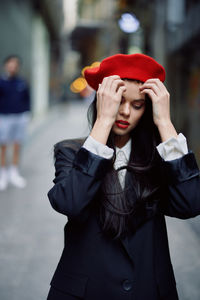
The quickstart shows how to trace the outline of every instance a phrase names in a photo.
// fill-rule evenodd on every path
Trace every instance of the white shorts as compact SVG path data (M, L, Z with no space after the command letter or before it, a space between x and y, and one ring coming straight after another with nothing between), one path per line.
M0 144L7 144L11 143L16 142L21 144L24 140L25 139L27 126L29 122L30 118L30 112L26 112L14 114L0 114Z

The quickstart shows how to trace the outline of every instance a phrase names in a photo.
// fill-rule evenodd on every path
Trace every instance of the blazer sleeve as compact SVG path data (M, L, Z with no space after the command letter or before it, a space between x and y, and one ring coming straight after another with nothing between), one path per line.
M162 161L162 172L164 184L164 193L162 193L162 198L159 203L159 207L161 212L168 216L175 217L182 219L192 218L200 214L200 174L199 170L194 154L190 151L189 153L177 159L169 161Z
M55 174L54 185L48 193L48 197L53 208L60 213L67 215L70 219L75 219L82 222L86 220L89 214L90 203L92 202L100 187L102 180L111 164L111 160L103 158L93 153L82 147L78 151L68 148L60 146L57 150L55 156Z

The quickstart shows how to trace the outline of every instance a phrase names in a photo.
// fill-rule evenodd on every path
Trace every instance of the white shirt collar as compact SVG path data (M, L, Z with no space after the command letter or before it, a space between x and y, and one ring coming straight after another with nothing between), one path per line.
M124 154L127 160L129 160L130 155L131 151L131 137L126 144L121 148L116 147L116 157L120 150L121 151L124 153Z

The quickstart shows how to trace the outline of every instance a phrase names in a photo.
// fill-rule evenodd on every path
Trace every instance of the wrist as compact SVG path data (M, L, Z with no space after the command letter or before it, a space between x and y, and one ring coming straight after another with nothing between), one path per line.
M107 118L98 118L98 116L95 122L95 124L97 124L99 126L103 127L105 129L111 129L113 125L114 121L114 120Z
M173 137L177 138L178 135L175 128L174 127L171 121L172 120L167 120L165 121L159 122L159 124L157 126L158 129L161 137L162 142L163 142Z
M157 122L156 126L159 128L157 129L162 128L167 128L168 126L168 128L172 126L173 126L173 125L170 119L165 119L167 120L161 120L158 122Z
M94 139L101 143L106 145L108 139L113 123L109 120L107 120L97 119L90 134Z

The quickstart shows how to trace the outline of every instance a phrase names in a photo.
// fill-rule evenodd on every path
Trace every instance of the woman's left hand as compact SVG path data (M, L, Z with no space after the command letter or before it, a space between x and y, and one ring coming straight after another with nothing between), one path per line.
M177 137L177 133L171 121L170 114L170 97L169 93L163 83L158 79L148 79L140 88L140 92L142 93L146 93L150 98L152 102L153 118L154 122L158 129L161 137L161 141L163 142L171 138L172 137Z
M156 126L158 127L161 125L167 124L171 122L170 115L170 96L164 84L158 79L155 79L151 78L153 79L148 79L140 88L140 92L142 93L146 93L150 98L152 102L153 115L153 119Z

